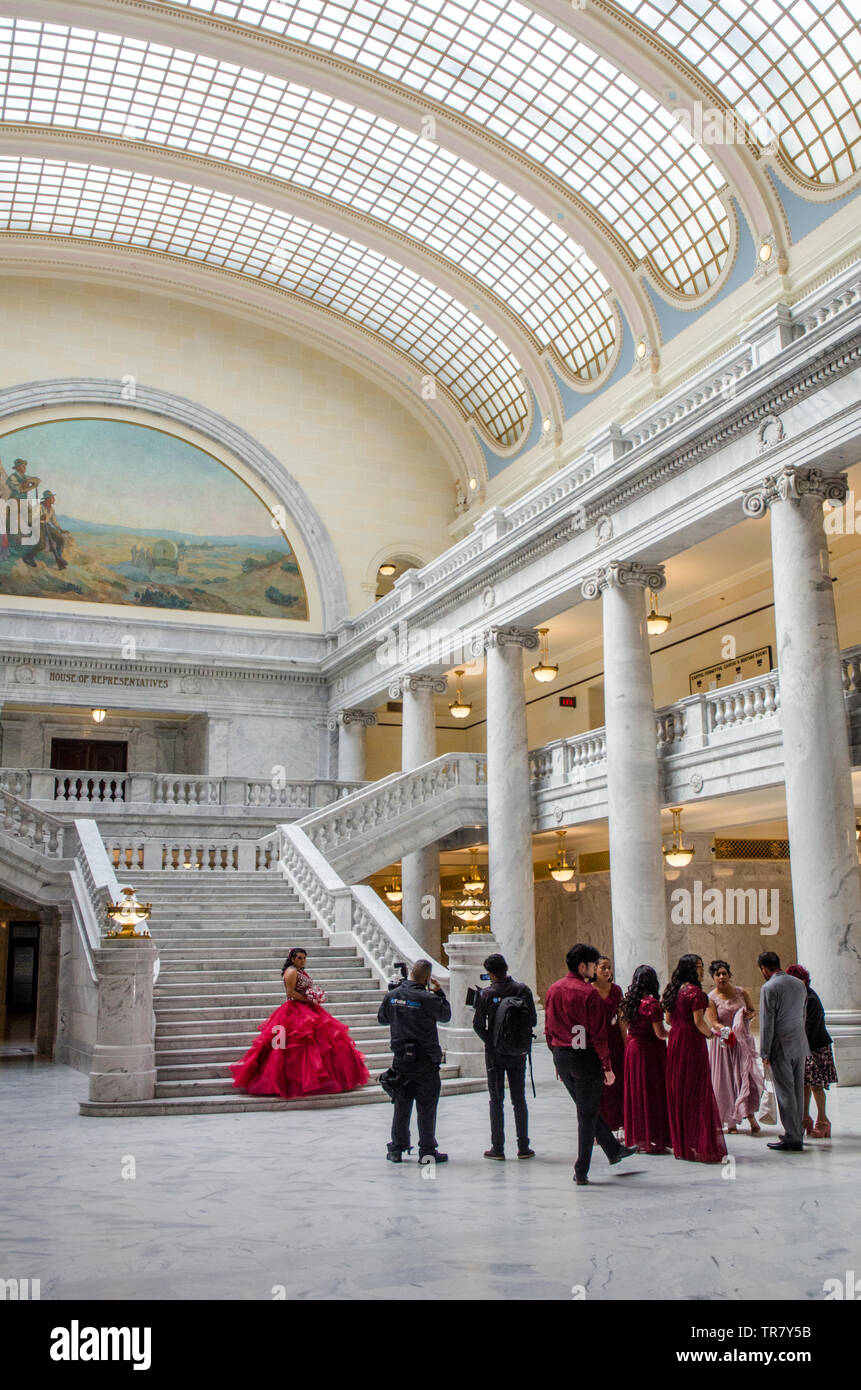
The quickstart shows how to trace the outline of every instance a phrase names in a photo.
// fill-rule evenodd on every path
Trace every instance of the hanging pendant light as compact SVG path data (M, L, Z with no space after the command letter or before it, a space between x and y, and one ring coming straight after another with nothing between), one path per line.
M477 861L477 850L472 850L471 855L471 861L469 870L463 881L464 894L468 896L480 895L484 892L486 881L479 868Z
M540 639L540 647L539 662L531 668L532 674L535 679L542 683L552 682L558 674L559 666L549 663L549 651L547 637L549 628L538 628Z
M468 717L472 709L472 704L469 702L464 702L462 698L462 691L460 682L465 673L465 669L459 669L454 672L458 682L457 687L457 691L455 700L449 703L449 709L452 716L457 719L464 719Z
M656 594L652 591L650 602L650 609L647 618L647 629L650 636L660 635L667 630L672 620L671 616L660 614L657 609Z
M385 561L378 567L378 575L385 577L389 577L393 575L397 572L397 567L395 563L391 561Z
M575 875L577 866L568 863L565 847L565 841L567 834L567 830L556 830L556 834L559 841L557 859L548 865L551 877L556 881L562 883L569 882Z
M384 889L385 897L390 903L397 904L402 903L403 895L401 880L393 878L391 884Z
M674 868L681 868L687 866L693 857L694 851L694 846L684 846L681 822L682 807L671 808L673 820L672 843L662 848L665 864Z

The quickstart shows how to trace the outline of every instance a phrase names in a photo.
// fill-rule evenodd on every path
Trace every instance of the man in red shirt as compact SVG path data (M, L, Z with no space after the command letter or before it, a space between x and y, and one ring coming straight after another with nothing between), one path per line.
M549 987L545 999L545 1037L554 1058L557 1073L574 1101L578 1117L578 1155L574 1171L574 1181L579 1185L587 1185L593 1145L596 1138L612 1165L637 1152L636 1147L626 1147L619 1142L599 1114L603 1084L612 1085L614 1080L607 1037L605 1012L599 993L592 987L600 954L594 946L578 943L568 951L566 958L569 974Z

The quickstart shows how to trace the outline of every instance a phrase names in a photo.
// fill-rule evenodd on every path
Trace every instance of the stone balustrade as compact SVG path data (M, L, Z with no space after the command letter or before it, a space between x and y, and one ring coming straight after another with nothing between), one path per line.
M131 809L141 814L179 811L193 813L201 808L207 813L228 816L247 811L280 819L298 817L328 806L365 784L327 779L309 780L250 779L234 777L214 777L144 772L110 773L36 769L1 768L0 788L43 808L54 810L73 809L77 815L83 803L97 808L100 817L118 811L125 814Z
M0 792L0 833L50 859L63 859L65 852L65 827L63 822L8 792Z

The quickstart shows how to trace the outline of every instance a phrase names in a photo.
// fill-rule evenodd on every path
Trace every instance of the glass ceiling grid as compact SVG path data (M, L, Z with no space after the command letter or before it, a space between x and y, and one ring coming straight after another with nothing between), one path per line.
M861 11L856 0L736 0L718 5L704 0L616 0L617 4L666 41L707 78L748 125L759 144L768 145L777 135L787 156L802 176L821 185L834 185L852 176L861 166L861 124L857 114L861 104Z
M133 139L220 160L288 181L382 222L458 265L511 305L543 349L554 349L573 375L587 381L599 376L614 350L615 326L605 278L563 232L516 194L470 164L392 124L327 96L258 72L140 40L0 18L0 116L4 121L70 127Z
M517 363L501 342L465 307L422 278L373 251L325 229L258 204L202 188L120 170L34 159L1 159L0 164L0 227L7 231L96 239L185 256L281 287L331 309L377 334L413 358L419 370L437 376L469 415L474 413L500 446L514 445L523 433L530 408Z
M429 4L402 0L184 0L166 0L176 8L204 12L295 41L352 62L461 113L539 163L596 209L624 237L637 260L650 255L671 288L690 296L715 281L729 245L729 219L718 193L725 183L720 171L666 110L610 64L572 36L514 0L429 0ZM644 183L653 194L683 253L681 258L663 253L649 205L644 205ZM718 253L697 224L685 218L689 205L701 210L707 227L720 235L724 251ZM680 206L679 194L690 195Z

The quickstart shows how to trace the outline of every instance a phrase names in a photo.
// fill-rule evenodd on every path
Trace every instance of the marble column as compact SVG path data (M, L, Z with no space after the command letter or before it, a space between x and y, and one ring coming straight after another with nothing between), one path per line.
M658 592L666 584L662 566L613 561L583 582L582 593L589 600L602 595L610 873L614 972L622 988L627 988L635 968L642 963L654 966L663 987L668 978L668 954L661 828L661 796L651 664L646 617L645 588Z
M92 953L98 979L98 1009L96 1037L90 1074L89 1097L90 1102L120 1102L153 1099L155 1084L153 990L153 971L158 952L150 938L104 938L101 947Z
M338 756L337 777L339 781L364 781L366 772L366 728L377 726L377 717L373 712L358 708L350 708L340 712L330 724L329 728L338 728Z
M401 868L403 925L431 959L439 959L441 948L440 929L441 925L438 845L434 842L402 857ZM446 691L446 680L427 675L410 675L399 682L399 690L403 703L402 726L402 771L408 772L431 761L437 756L435 715L433 697Z
M491 927L512 975L536 990L536 959L531 797L522 650L537 650L540 639L534 630L515 627L493 627L482 636L486 657L487 749L486 753Z
M823 515L823 501L844 501L848 490L845 477L810 468L785 467L745 494L743 505L746 516L759 517L770 511L776 635L782 721L788 834L798 960L810 971L812 983L823 1002L835 1047L840 1084L861 1084L861 910L849 744L841 659Z

